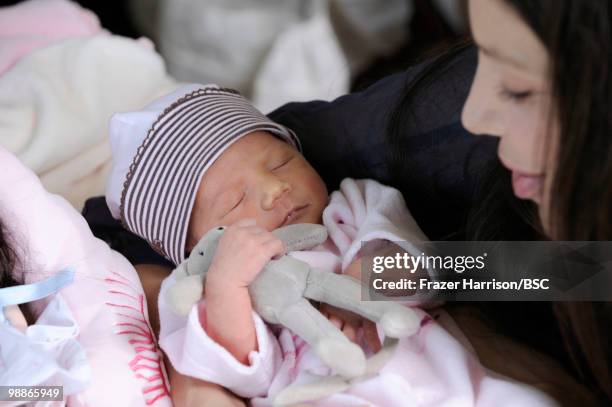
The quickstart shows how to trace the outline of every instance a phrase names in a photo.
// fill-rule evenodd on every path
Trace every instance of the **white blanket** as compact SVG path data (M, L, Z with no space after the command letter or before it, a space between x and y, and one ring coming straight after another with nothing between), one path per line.
M165 65L148 40L136 40L103 34L94 37L69 39L33 52L22 59L0 78L0 144L19 157L22 162L35 171L49 191L63 195L79 210L88 197L103 194L111 159L107 136L108 120L114 112L137 109L160 94L166 93L176 84L166 73Z

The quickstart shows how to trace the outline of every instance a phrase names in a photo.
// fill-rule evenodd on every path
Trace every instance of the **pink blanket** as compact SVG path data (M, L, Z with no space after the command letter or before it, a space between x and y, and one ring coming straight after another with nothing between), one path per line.
M423 311L415 310L422 318L420 331L412 337L402 339L393 357L374 377L355 383L346 391L313 401L311 405L330 407L367 406L404 407L464 406L491 407L514 406L532 407L557 405L549 397L532 387L511 380L489 371L481 365L469 343L446 313L438 311L429 315ZM179 372L225 386L241 396L251 398L252 405L260 407L273 405L275 397L289 385L309 383L332 374L306 343L287 329L278 329L267 326L257 314L253 314L259 349L250 353L248 365L240 363L224 348L210 338L202 327L203 305L193 307L189 315L184 317L172 313L166 304L165 291L175 280L174 272L163 283L159 298L161 330L160 343L173 365ZM357 180L345 179L340 188L331 195L331 200L323 215L323 223L328 228L330 240L320 250L292 252L291 255L322 269L327 269L331 272L346 268L356 256L363 242L381 240L396 242L414 256L420 252L409 243L423 241L425 237L408 211L399 191L370 180Z

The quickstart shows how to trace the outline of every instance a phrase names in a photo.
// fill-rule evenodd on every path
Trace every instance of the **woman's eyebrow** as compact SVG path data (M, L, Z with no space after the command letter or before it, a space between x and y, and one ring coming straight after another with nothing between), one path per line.
M515 58L504 54L498 51L496 48L482 45L483 44L476 43L476 45L481 52L491 58L499 60L507 63L513 66L522 70L529 70L529 66L524 62L524 58Z

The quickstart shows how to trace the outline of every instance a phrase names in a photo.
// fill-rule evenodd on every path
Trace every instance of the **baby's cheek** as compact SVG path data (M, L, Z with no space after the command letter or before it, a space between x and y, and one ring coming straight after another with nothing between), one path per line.
M327 195L328 195L325 183L316 171L307 163L299 173L295 181L299 187L303 189L307 194L318 201L327 199Z
M188 240L187 244L188 248L196 244L209 230L218 225L215 224L210 217L205 215L202 210L194 210L190 219L188 234Z
M245 203L240 206L227 215L223 217L223 226L231 225L243 220L248 219L254 219L257 225L266 229L269 229L265 226L270 222L267 222L266 217L260 210L249 203Z
M324 209L329 203L329 195L326 187L322 180L318 180L319 182L315 181L315 185L313 185L313 191L312 195L315 202L321 215Z

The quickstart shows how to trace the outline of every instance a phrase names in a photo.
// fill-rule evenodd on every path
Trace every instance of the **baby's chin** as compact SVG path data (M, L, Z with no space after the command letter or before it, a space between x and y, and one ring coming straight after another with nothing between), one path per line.
M304 218L295 220L295 221L290 224L301 224L299 223L305 224L303 223L310 224L323 224L322 217L322 213L318 213L320 214L313 214L309 216L305 216Z
M289 225L298 224L322 224L322 211L317 210L314 208L306 208L303 213L299 213L295 216L289 219L284 220L280 220L277 224L273 229Z

